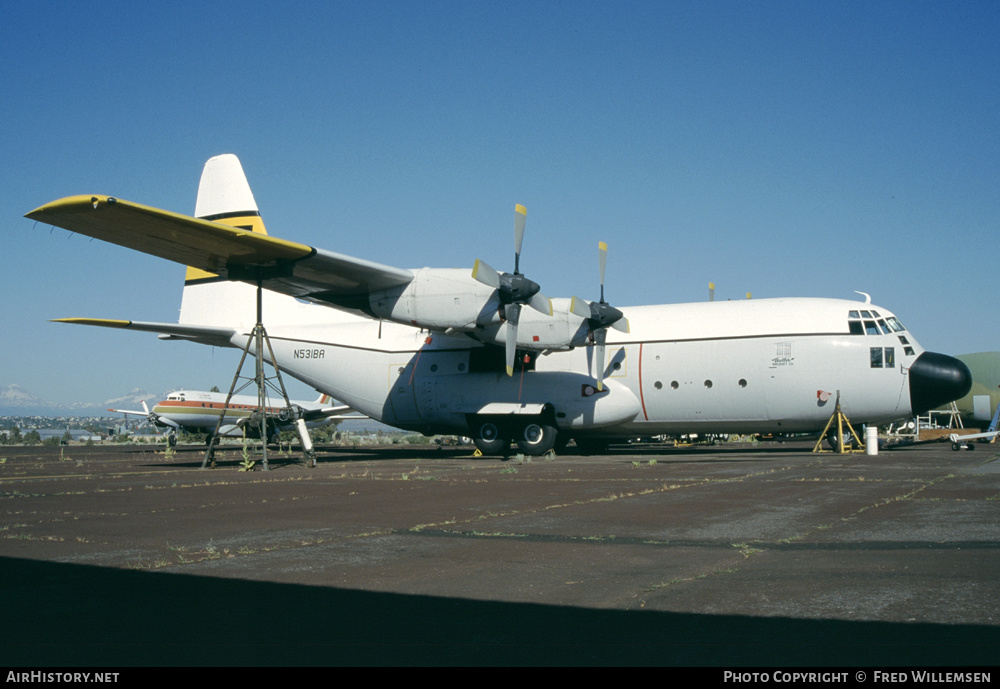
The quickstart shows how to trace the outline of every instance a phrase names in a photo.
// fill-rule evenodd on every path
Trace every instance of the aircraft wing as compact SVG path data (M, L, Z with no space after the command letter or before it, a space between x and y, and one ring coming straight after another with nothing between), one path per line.
M88 318L64 318L52 320L56 322L133 330L139 331L160 333L161 339L182 339L220 347L233 347L232 338L236 333L236 329L221 327L203 326L123 320Z
M367 306L367 296L372 292L407 284L413 279L413 272L315 248L304 244L101 195L79 195L54 201L25 214L28 218L216 274L224 278L256 284L259 278L266 289L343 308L356 309Z

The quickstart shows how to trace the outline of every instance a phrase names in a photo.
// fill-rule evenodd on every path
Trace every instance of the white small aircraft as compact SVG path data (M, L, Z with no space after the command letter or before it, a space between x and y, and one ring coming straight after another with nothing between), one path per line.
M160 333L160 337L242 349L256 323L258 287L263 287L263 315L279 368L371 418L406 430L471 436L484 454L507 453L513 440L523 453L538 455L573 439L584 451L600 449L609 439L682 433L821 432L833 411L835 393L852 422L872 425L911 417L968 394L972 382L968 368L955 358L925 351L890 310L864 302L831 299L787 298L612 308L603 300L605 245L600 246L601 301L544 298L536 284L518 271L526 210L515 207L515 272L502 274L478 260L472 269L396 268L268 236L238 158L224 154L205 163L193 218L102 195L69 196L29 212L27 217L189 266L178 324L73 317L59 321Z
M143 400L143 411L116 409L107 409L111 412L144 417L155 426L171 429L168 438L171 445L176 443L176 431L182 429L197 432L213 433L218 425L220 437L243 437L245 426L248 437L260 437L259 424L249 423L258 406L258 397L247 395L233 395L226 406L227 393L186 390L180 390L168 394L166 399L155 404L151 412ZM303 419L310 428L327 423L333 418L354 412L351 408L343 405L329 406L330 397L322 393L316 401L291 401L298 409L297 417ZM284 407L272 406L265 409L265 414L276 420L273 431L295 430L293 415ZM220 415L224 421L219 424Z

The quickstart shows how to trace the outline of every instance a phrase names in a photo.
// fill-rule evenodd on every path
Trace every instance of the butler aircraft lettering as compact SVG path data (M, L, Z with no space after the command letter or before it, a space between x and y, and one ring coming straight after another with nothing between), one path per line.
M513 442L526 454L540 454L574 439L584 450L601 447L611 439L681 433L817 432L824 428L835 402L821 391L838 391L845 412L855 423L878 424L913 416L965 395L972 384L968 369L958 359L924 350L889 308L855 300L792 298L613 307L603 297L605 245L599 246L601 299L545 298L538 284L519 271L526 210L516 205L514 272L499 272L480 259L463 269L401 269L268 235L238 158L223 154L205 163L193 217L101 195L70 196L28 212L27 217L188 266L178 324L68 317L65 322L160 333L161 337L242 349L255 323L256 287L263 286L263 312L278 368L367 416L393 426L425 433L453 433L472 437L485 454L505 453Z

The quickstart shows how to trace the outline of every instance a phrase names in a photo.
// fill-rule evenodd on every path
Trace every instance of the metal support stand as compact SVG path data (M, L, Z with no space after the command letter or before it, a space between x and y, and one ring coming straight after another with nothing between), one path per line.
M840 402L840 394L838 390L836 404L834 412L827 423L812 451L813 453L836 452L840 454L860 453L865 451L864 444L854 430L845 414L843 413ZM837 433L837 450L823 450L821 445L834 423L836 423ZM853 438L855 445L855 449L847 449L844 431L845 425L849 431L848 439Z
M264 471L269 471L267 448L270 431L277 426L275 416L268 404L268 384L281 394L284 404L277 416L283 422L294 421L299 434L306 460L314 467L316 463L315 453L299 408L291 404L282 380L268 335L262 321L262 292L263 270L257 271L256 323L245 346L222 411L217 421L216 426L208 441L206 453L201 468L215 467L214 452L221 428L232 398L238 391L250 385L250 378L237 390L244 363L252 345L256 361L254 381L257 389L257 407L244 426L244 436L248 427L256 429L261 441L261 466ZM274 376L269 379L264 373L264 348L274 369Z

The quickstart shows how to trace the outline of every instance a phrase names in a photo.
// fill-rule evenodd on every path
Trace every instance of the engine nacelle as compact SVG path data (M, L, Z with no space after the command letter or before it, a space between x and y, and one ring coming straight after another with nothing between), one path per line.
M495 290L473 279L469 270L424 268L416 271L414 279L404 286L372 293L369 300L371 310L376 316L396 322L439 331L450 329L465 331L492 324L501 325L500 302Z
M589 329L586 320L569 311L570 299L552 298L553 315L548 316L528 308L522 308L517 334L517 348L535 351L556 350L585 345L589 339ZM505 322L486 326L471 333L474 338L484 343L505 346L509 331Z
M475 280L467 270L423 268L415 272L415 278L407 285L372 293L369 302L371 311L375 316L396 322L437 331L451 330L467 333L478 341L504 347L510 329L502 317L502 310L497 291ZM553 315L542 314L526 306L521 309L517 348L536 351L555 350L587 344L589 332L585 319L570 312L570 299L552 299Z

